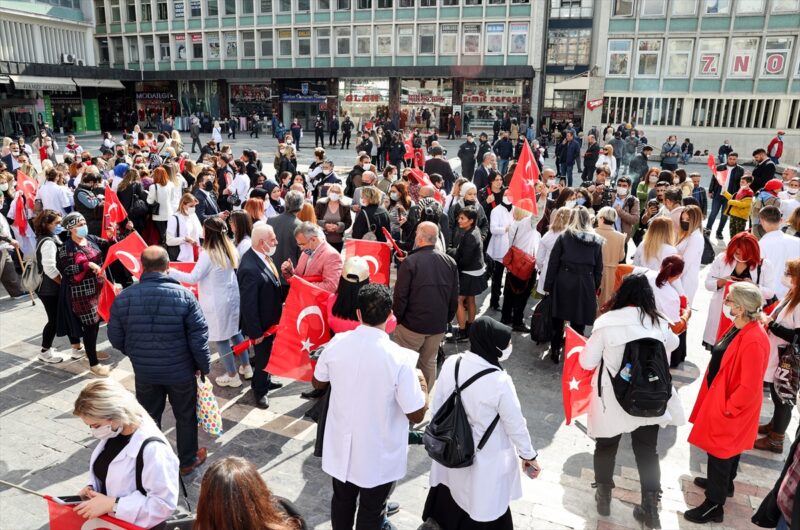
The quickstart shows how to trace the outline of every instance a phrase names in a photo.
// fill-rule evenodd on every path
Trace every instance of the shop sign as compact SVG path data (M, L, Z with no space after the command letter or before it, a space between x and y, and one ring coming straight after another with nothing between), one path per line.
M500 33L504 32L504 24L500 23L496 24L487 24L487 33Z
M174 99L173 93L168 92L136 92L136 100L169 100Z
M458 33L458 24L443 24L439 27L441 27L441 33Z
M362 95L356 94L347 94L344 98L344 102L378 102L382 100L381 95L377 94L366 94Z
M268 102L271 98L271 91L269 85L230 84L231 103L250 102Z
M76 97L63 97L51 96L51 104L62 105L81 106L82 103L80 98Z
M174 3L174 17L177 18L184 18L184 2L180 1Z
M516 104L520 104L522 100L521 96L493 95L488 95L484 93L479 94L469 95L464 95L462 99L463 103L497 103Z
M571 120L575 117L573 111L551 111L550 115L551 119L556 120Z
M198 43L202 42L202 34L197 34L197 33L191 35L191 39L193 43Z
M587 101L587 108L590 110L594 110L602 106L604 102L603 98L598 98L600 99L596 99Z
M313 103L323 103L327 101L325 96L310 94L311 95L295 94L283 94L280 99L284 102L290 102Z
M412 94L407 95L407 103L421 103L425 104L430 103L444 103L445 100L444 96L428 95Z
M467 34L480 34L481 32L481 28L480 24L465 24L464 27L464 33Z

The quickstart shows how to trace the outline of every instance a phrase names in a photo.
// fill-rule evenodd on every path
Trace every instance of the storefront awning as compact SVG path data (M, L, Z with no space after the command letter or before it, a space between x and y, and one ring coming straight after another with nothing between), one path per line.
M6 75L0 75L0 84L10 84L11 82L10 78Z
M77 88L74 82L71 78L45 77L18 75L9 75L12 81L16 90L43 90L69 92L75 92Z
M73 78L75 84L79 87L94 87L98 88L121 89L125 88L123 84L119 80L99 79L77 78Z
M553 87L554 90L589 90L589 77L585 75L581 76L575 77L556 83Z

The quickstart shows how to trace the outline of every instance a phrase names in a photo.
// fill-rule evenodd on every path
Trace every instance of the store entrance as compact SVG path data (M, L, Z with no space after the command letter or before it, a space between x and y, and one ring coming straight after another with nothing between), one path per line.
M0 124L0 135L10 137L16 139L19 135L23 135L27 138L35 138L36 134L36 128L34 118L34 111L32 107L16 107L2 110L2 121Z
M288 132L293 119L297 118L306 134L309 133L313 135L314 124L318 115L322 115L324 123L327 123L327 112L319 110L321 104L317 103L313 103L283 102L283 122Z

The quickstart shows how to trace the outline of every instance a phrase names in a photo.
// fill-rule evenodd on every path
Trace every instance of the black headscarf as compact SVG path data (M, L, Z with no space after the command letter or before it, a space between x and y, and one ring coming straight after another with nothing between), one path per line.
M277 213L283 213L283 205L281 205L280 200L274 200L271 195L272 191L279 185L277 183L271 180L266 180L263 185L266 192L266 196L273 208Z
M479 356L494 366L500 367L499 358L502 354L502 350L506 348L510 344L511 338L511 328L489 317L482 316L472 323L469 330L470 351Z

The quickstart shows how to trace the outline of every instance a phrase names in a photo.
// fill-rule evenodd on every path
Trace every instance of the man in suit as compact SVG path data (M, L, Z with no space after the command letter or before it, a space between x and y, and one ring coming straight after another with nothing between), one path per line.
M264 337L264 333L279 322L282 310L280 274L272 259L278 247L278 240L271 226L263 224L254 226L251 237L252 246L243 256L237 272L241 309L240 314L242 332L255 342L254 372L251 384L256 404L261 409L269 408L268 391L283 386L271 381L271 375L265 371L269 360L275 336Z
M296 266L288 259L280 265L283 276L287 279L296 274L301 277L308 280L312 285L332 293L336 292L343 267L342 255L328 243L320 227L312 222L303 222L295 230L294 235L297 245L302 252ZM318 277L312 281L311 277Z
M493 179L497 173L496 169L497 159L495 154L491 152L488 152L484 154L481 166L474 172L472 181L479 190L485 188Z
M273 229L279 243L278 249L274 257L274 261L279 264L285 263L287 259L294 265L296 265L300 256L300 250L296 242L294 234L296 229L301 223L296 217L301 210L304 202L304 197L302 193L292 190L287 193L285 199L285 212L269 219L267 222ZM282 300L284 300L288 294L288 283L282 275L280 279L282 294Z
M739 191L741 178L744 173L743 167L738 164L738 155L735 151L728 154L726 164L719 165L716 169L717 173L727 172L726 190L723 190L721 186L716 178L712 178L708 191L709 196L712 200L711 211L708 217L706 225L706 233L710 233L711 228L718 213L721 215L719 226L717 227L716 234L716 239L723 239L722 232L729 216L725 215L727 205L727 200L723 195L723 191L729 191L730 195L735 195Z
M210 170L204 170L198 177L199 183L193 194L198 201L195 212L202 225L207 218L220 215L225 219L229 216L230 212L226 211L220 212L216 197L212 194L214 190L214 181L216 176L214 172Z
M583 156L584 160L584 166L582 174L582 181L588 181L592 180L595 171L595 167L600 154L600 147L596 140L594 135L589 134L587 137L587 149Z

